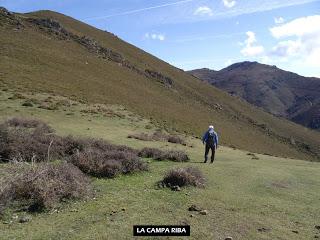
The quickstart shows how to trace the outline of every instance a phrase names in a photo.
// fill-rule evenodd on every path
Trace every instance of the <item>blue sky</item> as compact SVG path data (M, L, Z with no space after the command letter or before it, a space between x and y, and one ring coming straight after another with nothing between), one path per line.
M293 71L305 76L315 76L320 77L320 0L165 0L101 0L97 1L71 0L66 1L46 0L0 0L0 5L17 12L26 12L45 9L61 12L104 30L112 32L121 38L166 61L180 68L187 70L205 67L218 70L236 62L248 60L274 65L286 70Z

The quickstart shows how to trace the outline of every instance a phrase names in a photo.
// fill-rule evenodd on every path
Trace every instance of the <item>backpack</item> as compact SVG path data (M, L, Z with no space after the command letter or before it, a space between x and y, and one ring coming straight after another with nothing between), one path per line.
M215 132L213 131L209 131L208 133L207 144L212 145L216 144L215 143Z

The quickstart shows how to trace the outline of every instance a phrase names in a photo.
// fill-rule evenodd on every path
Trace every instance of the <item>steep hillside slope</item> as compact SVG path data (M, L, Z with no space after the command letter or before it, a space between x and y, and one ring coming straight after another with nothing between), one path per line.
M201 69L190 71L191 74L210 83L219 88L241 97L250 103L262 108L269 112L278 116L281 116L310 128L316 129L320 129L320 110L319 106L320 100L320 79L300 76L294 73L282 70L276 67L254 62L240 62L218 71L207 69Z
M0 83L2 88L17 91L49 92L94 103L103 103L120 104L135 112L149 118L161 125L172 130L200 135L207 127L208 123L213 123L221 135L222 143L252 151L312 160L318 160L320 155L320 134L266 113L216 88L193 77L188 74L121 40L113 34L99 30L64 15L48 11L43 11L26 14L13 14L1 8L0 13Z

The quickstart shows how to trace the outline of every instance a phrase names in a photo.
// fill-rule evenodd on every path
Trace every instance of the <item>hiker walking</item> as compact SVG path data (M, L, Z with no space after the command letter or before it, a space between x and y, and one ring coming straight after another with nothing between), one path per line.
M214 126L210 125L208 130L205 133L202 139L203 144L205 144L205 159L204 163L208 162L207 161L209 151L211 148L211 162L212 164L215 158L215 152L218 146L218 136L216 132L214 130Z

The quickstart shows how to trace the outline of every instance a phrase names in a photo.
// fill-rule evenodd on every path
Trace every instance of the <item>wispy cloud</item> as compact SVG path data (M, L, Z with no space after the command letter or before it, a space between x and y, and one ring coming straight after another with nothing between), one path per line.
M114 14L101 16L94 17L88 18L83 19L85 20L94 20L105 19L118 16L129 15L137 13L151 10L156 9L172 6L186 3L194 1L195 0L181 0L183 1L179 1L165 4L148 7L137 9L129 11L126 11Z
M211 8L207 6L201 6L199 7L195 10L193 14L195 15L206 16L204 15L212 16L213 14L213 12Z
M163 41L165 40L165 36L164 34L150 33L146 33L145 36L146 39L158 40Z
M234 0L223 0L223 3L225 7L230 8L234 7L236 5L236 1Z
M225 38L229 38L238 35L242 35L246 32L235 32L237 33L223 34L210 35L204 36L187 36L179 38L175 40L172 40L172 42L176 42L180 43L184 42L201 41L212 39Z
M318 1L320 0L267 0L269 1L261 0L248 0L244 1L230 0L221 0L217 1L209 0L175 0L177 1L147 7L130 10L124 10L119 12L106 14L94 17L83 18L82 20L89 22L106 20L123 16L128 16L141 14L144 19L144 24L153 25L162 24L193 22L219 19L232 17L259 12L267 11L284 7L292 6L314 2ZM132 22L136 20L132 18ZM141 21L140 17L137 21ZM200 18L200 14L202 14Z

